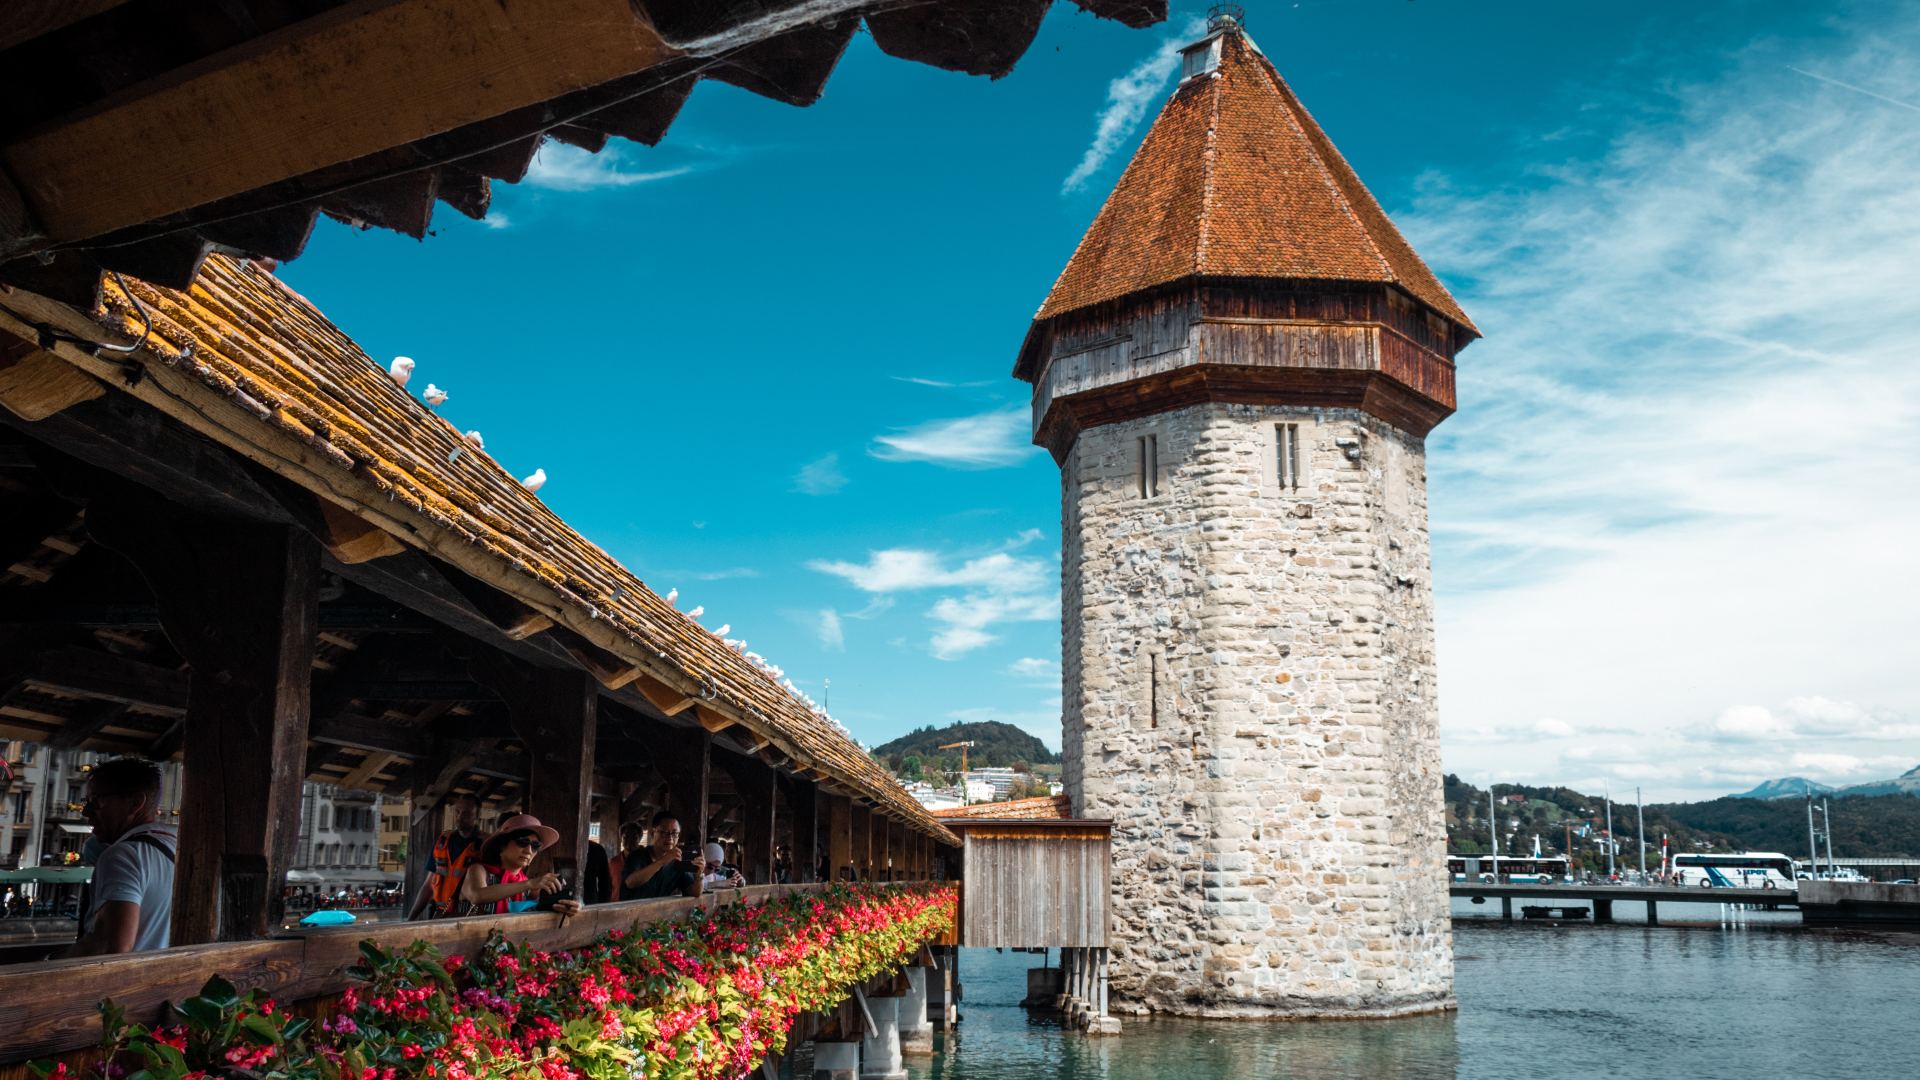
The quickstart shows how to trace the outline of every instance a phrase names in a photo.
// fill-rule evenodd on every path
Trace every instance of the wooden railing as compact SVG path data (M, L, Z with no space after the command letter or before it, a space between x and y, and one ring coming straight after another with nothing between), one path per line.
M720 890L696 899L641 900L591 906L572 918L537 913L417 922L381 923L291 931L256 941L189 946L153 952L51 961L0 967L0 1063L18 1062L95 1045L102 1034L97 1002L110 997L137 1022L157 1021L166 1003L192 997L212 975L220 975L243 991L259 986L285 1002L337 994L352 984L345 971L362 960L359 943L366 940L389 949L423 939L447 955L472 955L496 928L510 939L548 950L581 946L604 933L741 900L759 901L828 889L826 884L752 886L741 890ZM0 1064L0 1078L16 1071Z

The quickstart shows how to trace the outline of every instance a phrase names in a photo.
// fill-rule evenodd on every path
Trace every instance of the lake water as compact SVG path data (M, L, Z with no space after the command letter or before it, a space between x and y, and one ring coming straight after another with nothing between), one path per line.
M1478 910L1456 901L1456 1014L1393 1021L1260 1024L1126 1018L1124 1035L1100 1040L1065 1032L1055 1022L1017 1007L1036 956L969 949L961 957L963 1022L930 1063L908 1063L914 1080L1135 1080L1342 1077L1389 1080L1465 1077L1851 1078L1920 1076L1920 935L1801 929L1796 916L1749 913L1746 927L1721 929L1718 905L1661 906L1662 923L1693 919L1709 926L1500 924L1497 903ZM1622 921L1638 917L1624 902L1615 910Z

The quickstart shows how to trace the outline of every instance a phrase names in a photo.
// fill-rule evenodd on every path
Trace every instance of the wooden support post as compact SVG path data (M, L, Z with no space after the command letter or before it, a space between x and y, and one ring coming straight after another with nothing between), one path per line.
M876 851L875 858L875 880L890 881L894 879L894 851L898 836L898 828L890 817L876 813L875 818Z
M873 816L868 807L854 806L853 813L852 860L855 869L854 880L865 881L872 880L872 850Z
M828 795L827 802L828 843L830 880L841 880L854 870L852 806L850 798L840 795Z
M410 906L419 895L425 882L427 862L441 827L443 816L444 800L435 801L422 812L420 796L414 795L409 798L409 819L406 844L407 855L403 869L404 879L403 903Z
M775 771L756 759L723 754L715 761L731 775L742 806L741 869L749 884L771 884L775 804L774 791Z
M476 659L469 666L475 679L495 692L507 706L513 728L528 750L529 766L527 811L560 833L553 851L543 851L528 872L533 877L550 870L568 878L577 894L586 852L597 729L598 688L592 677L578 670L539 668L496 653Z
M785 787L792 825L792 837L790 843L792 880L797 883L818 881L818 795L816 785L810 780L790 776L785 778Z
M681 824L683 847L703 846L706 842L709 796L709 780L712 734L702 730L673 730L665 736L658 750L657 766L669 786L669 807Z
M155 592L164 631L190 666L183 746L186 754L171 943L177 945L260 938L280 927L285 878L294 854L310 715L312 662L318 630L319 545L311 535L289 527L193 516L139 488L104 485L88 507L88 530L102 545L129 558Z

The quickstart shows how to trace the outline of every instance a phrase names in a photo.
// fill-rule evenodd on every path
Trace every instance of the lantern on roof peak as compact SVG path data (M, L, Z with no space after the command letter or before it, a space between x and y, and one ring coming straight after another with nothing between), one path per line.
M1242 5L1230 3L1218 3L1209 8L1207 20L1207 31L1212 33L1231 28L1245 28L1245 10Z

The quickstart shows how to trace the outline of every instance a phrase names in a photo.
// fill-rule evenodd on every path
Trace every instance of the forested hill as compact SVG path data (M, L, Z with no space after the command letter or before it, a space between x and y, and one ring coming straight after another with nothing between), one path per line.
M1807 853L1806 807L1802 799L1759 800L1731 796L1697 803L1646 804L1645 825L1650 846L1663 835L1670 837L1676 850L1777 850L1803 859ZM1830 797L1835 852L1846 857L1892 857L1920 855L1920 796L1898 795L1838 795ZM1604 798L1566 788L1495 784L1502 833L1511 836L1509 852L1530 850L1533 835L1540 835L1544 849L1557 853L1563 849L1568 825L1604 828ZM1487 793L1448 774L1445 789L1451 850L1481 854L1487 848ZM1636 811L1631 801L1613 803L1613 832L1627 844L1635 838ZM1577 851L1591 845L1575 836ZM1507 796L1519 796L1525 801L1507 802Z
M871 753L900 774L908 757L918 757L923 768L958 769L961 751L938 749L944 744L971 740L975 745L967 750L967 763L970 767L993 766L1027 766L1057 763L1059 759L1038 738L1019 728L995 721L953 723L941 728L924 727L874 748Z

